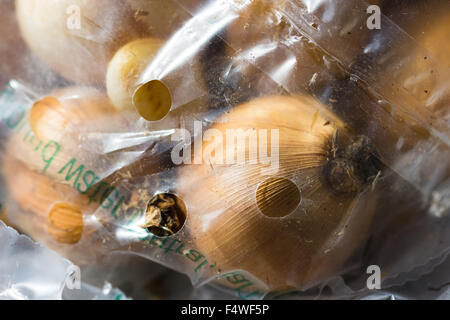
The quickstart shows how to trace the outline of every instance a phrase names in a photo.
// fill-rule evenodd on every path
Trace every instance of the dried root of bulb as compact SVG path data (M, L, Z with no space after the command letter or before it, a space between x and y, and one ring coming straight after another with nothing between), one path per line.
M332 141L331 152L331 160L325 168L325 172L327 180L333 190L338 193L361 192L365 186L374 181L383 166L376 156L376 152L372 146L368 137L364 136L358 136L354 138L350 144L343 148L339 145L337 132Z
M142 227L147 229L148 231L157 236L164 237L171 236L180 230L184 224L186 217L186 210L184 204L175 195L165 193L167 194L159 194L154 196L147 205L147 209L145 215L145 223Z

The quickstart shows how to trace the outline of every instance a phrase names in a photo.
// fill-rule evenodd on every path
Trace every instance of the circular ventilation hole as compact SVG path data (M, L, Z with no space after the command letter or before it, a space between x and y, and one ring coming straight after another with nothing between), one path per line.
M157 121L163 119L169 112L171 108L172 104L172 98L169 90L165 84L158 80L153 80L140 86L136 91L133 96L133 103L141 117L149 121Z
M297 186L290 180L283 178L269 178L260 184L256 193L256 202L259 209L264 216L275 218L279 218L287 216L293 212L298 206L301 200L301 195Z
M173 194L169 193L162 193L154 196L148 203L145 214L145 223L143 227L153 234L160 237L167 237L175 234L182 229L186 220L187 213L185 204L180 198Z

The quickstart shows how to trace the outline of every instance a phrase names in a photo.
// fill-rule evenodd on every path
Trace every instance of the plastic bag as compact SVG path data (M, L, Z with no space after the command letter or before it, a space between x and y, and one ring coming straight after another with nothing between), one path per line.
M243 299L261 299L269 293L333 287L338 295L356 296L367 291L368 266L377 265L382 271L381 289L401 285L424 274L427 265L441 262L450 249L448 206L449 175L448 94L449 78L448 65L434 48L447 29L446 11L433 1L427 4L436 19L423 38L411 30L409 35L384 14L379 14L381 29L369 29L369 4L365 1L293 0L171 1L167 8L156 1L123 0L106 7L103 2L63 1L20 1L16 1L17 23L28 46L23 56L14 55L19 67L4 72L9 81L0 97L0 135L2 139L2 171L5 193L6 219L14 226L83 266L109 252L131 252L186 274L197 287L211 282ZM377 1L383 12L395 12L395 5ZM51 11L56 13L44 22L38 18Z
M24 235L19 235L14 229L7 227L4 223L0 221L0 242L2 245L0 251L0 271L1 275L0 280L0 299L5 300L10 299L17 300L40 299L61 299L62 292L70 273L72 264L68 261L60 257L55 253L36 243Z

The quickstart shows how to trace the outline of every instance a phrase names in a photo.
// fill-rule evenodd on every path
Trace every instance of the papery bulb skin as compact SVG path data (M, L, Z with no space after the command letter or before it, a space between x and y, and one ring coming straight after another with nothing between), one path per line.
M71 160L77 168L82 165L89 170L95 170L98 176L101 170L110 169L107 167L113 165L112 155L104 154L101 150L93 152L101 142L98 137L103 133L120 132L127 130L129 122L111 105L106 95L100 91L89 87L69 87L58 89L35 101L30 110L25 116L23 121L28 121L28 125L25 130L12 132L7 141L7 154L12 155L33 170L42 173L61 183L73 185L73 181L66 180L66 170L61 171Z
M40 239L44 241L51 239L61 244L76 244L82 237L84 224L83 219L83 214L91 214L95 212L96 206L90 203L88 196L79 193L72 187L52 181L50 178L29 169L21 162L7 155L2 170L2 175L5 180L8 194L10 198L19 208L18 210L23 212L17 212L15 216L11 216L11 222L17 225L37 240ZM29 218L26 218L27 213Z
M31 50L43 61L65 78L79 84L86 84L100 86L104 86L105 75L109 61L120 47L129 42L142 37L170 37L190 16L175 0L162 1L158 0L97 0L93 1L77 0L16 0L16 12L22 35Z
M203 163L183 166L179 172L177 193L188 209L186 229L196 247L211 261L215 261L222 272L234 270L244 270L255 276L273 290L290 287L307 288L335 274L354 251L364 243L373 216L376 194L369 187L380 169L369 142L365 137L353 136L341 121L316 100L306 96L289 97L285 96L269 96L255 99L236 108L218 120L212 127L216 137L226 137L227 130L248 130L249 135L266 131L269 138L274 130L278 130L279 140L268 141L268 151L278 149L279 156L277 169L269 171L267 162L225 164L210 148L222 145L216 141L205 141L202 149ZM252 150L249 143L232 145L237 154L244 151L249 160Z
M132 98L135 91L141 75L150 64L164 43L162 40L154 38L137 39L129 43L124 46L117 51L108 66L106 78L106 83L108 95L113 105L119 110L134 109L133 99Z

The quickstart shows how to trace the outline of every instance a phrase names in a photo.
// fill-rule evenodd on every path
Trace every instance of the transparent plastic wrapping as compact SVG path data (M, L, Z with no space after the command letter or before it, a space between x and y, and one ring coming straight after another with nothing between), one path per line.
M0 241L1 245L0 254L0 275L0 300L5 300L9 299L16 300L43 299L61 299L61 295L67 280L70 275L70 267L73 266L68 260L62 258L55 253L41 245L34 242L29 238L23 235L19 235L14 229L8 227L0 220Z
M421 277L443 262L450 250L449 221L450 177L449 122L449 7L446 1L420 1L420 5L401 6L397 2L353 0L189 0L128 0L113 1L18 0L6 2L4 23L22 35L21 40L5 38L9 43L0 49L11 51L1 65L0 124L2 203L6 222L84 267L108 253L132 253L188 275L194 286L211 284L242 299L258 299L300 291L311 297L368 297L368 266L378 266L381 271L381 288L385 291ZM423 5L431 18L418 29L401 11L414 12ZM378 9L380 28L368 27Z

